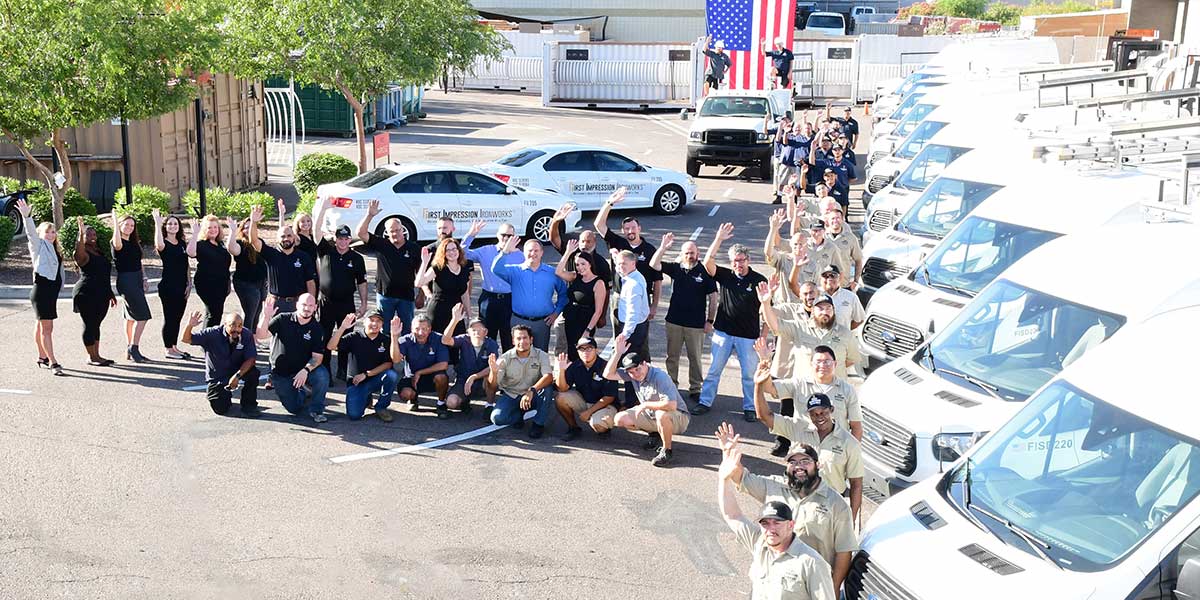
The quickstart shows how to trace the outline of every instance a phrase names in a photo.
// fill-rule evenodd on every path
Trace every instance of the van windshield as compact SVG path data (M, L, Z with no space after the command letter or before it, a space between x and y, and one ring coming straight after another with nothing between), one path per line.
M1124 318L1059 298L1001 279L984 290L945 328L936 334L922 353L921 363L943 379L978 393L993 395L1009 401L1023 401L1065 367L1113 334L1124 322Z
M948 123L937 121L924 121L917 126L912 132L898 147L894 152L894 155L899 158L911 160L923 149L925 145L934 135L945 127Z
M830 15L821 15L813 14L808 17L806 28L837 29L844 29L844 23L842 17Z
M977 217L969 216L943 240L917 269L916 281L966 297L972 297L995 279L1003 271L1032 250L1057 237L1055 233Z
M1124 558L1179 511L1189 505L1200 491L1200 443L1128 412L1059 380L1042 391L1025 407L940 481L938 489L944 498L979 526L988 528L1009 545L1053 562L1067 571L1097 572Z
M960 156L972 149L936 144L926 145L897 179L893 185L901 189L920 191L925 189L945 168Z
M909 211L897 222L896 229L914 235L941 240L961 221L984 200L1000 189L1002 186L944 177L940 177L927 187L925 191Z
M909 135L936 107L936 105L925 103L918 103L897 125L892 134L902 138Z
M700 112L700 116L711 116L762 117L768 114L769 109L768 102L765 98L720 96L708 98L703 105Z
M935 73L918 71L910 74L896 91L896 94L902 97L908 94L914 87L918 83L924 80L937 76Z
M905 96L893 111L888 117L889 120L900 121L906 116L913 106L915 106L924 95L924 93L918 92L914 92Z

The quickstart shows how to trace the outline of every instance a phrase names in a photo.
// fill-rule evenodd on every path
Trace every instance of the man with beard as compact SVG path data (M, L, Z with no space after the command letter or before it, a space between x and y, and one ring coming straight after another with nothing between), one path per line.
M254 418L262 414L257 405L257 388L260 375L256 367L257 351L252 332L244 327L242 316L236 313L224 313L221 325L212 327L193 333L193 329L203 321L204 313L197 311L191 314L182 334L182 342L201 347L205 353L207 398L214 413L225 416L231 407L232 393L244 382L240 400L242 417Z
M465 257L480 266L483 290L479 297L478 313L490 339L500 342L500 348L507 349L512 346L510 321L512 312L512 289L508 282L498 276L490 267L498 261L502 265L520 264L524 259L522 253L514 251L506 251L509 240L515 237L515 229L510 223L503 223L497 227L497 240L496 244L475 248L470 247L478 233L486 226L486 221L476 219L459 245L465 249Z
M793 371L793 375L810 377L814 374L811 370L812 353L816 346L823 345L833 349L839 359L834 370L837 377L845 378L850 367L862 359L854 335L850 331L836 322L833 299L827 295L820 295L813 304L811 320L796 315L790 316L778 314L771 303L772 285L765 284L758 287L758 299L761 306L764 319L772 332L779 336L790 336L794 345L792 357L797 367L804 365L801 372Z
M837 263L842 271L842 286L855 291L861 283L863 260L861 243L855 234L846 228L843 209L835 203L821 208L824 216L826 238L838 248L841 258L841 262Z
M663 262L662 258L674 242L674 233L663 234L660 246L650 261L650 266L672 279L672 291L665 320L667 343L665 370L678 388L679 361L681 352L686 346L689 370L689 394L694 401L699 398L703 381L702 358L704 335L712 333L717 305L717 285L700 262L698 245L693 241L685 241L679 253L678 262Z
M753 598L774 598L790 600L833 600L838 597L832 585L832 577L829 564L796 534L793 512L785 502L771 501L764 504L757 526L744 517L737 502L732 478L740 469L741 452L736 435L732 441L722 445L723 459L719 469L718 505L726 523L734 532L739 543L753 555L751 569Z
M865 310L856 293L842 285L842 272L837 264L830 264L821 269L821 290L832 299L834 304L837 324L851 330L857 328L865 318Z
M407 402L411 410L415 411L419 405L419 393L435 393L437 398L436 404L437 418L442 419L449 418L446 402L449 386L447 374L449 355L449 351L440 339L435 339L431 336L432 322L429 316L422 313L414 316L410 333L391 340L390 353L393 364L405 363L405 372L397 384L401 400ZM388 423L393 419L388 411L377 411L381 420Z
M325 346L322 328L316 320L316 298L311 294L306 293L299 296L294 312L278 312L273 296L266 299L256 337L260 342L271 338L271 379L279 399L287 411L294 415L308 414L317 424L328 421L323 413L330 377L328 370L319 368L322 363Z
M623 217L620 236L608 228L607 221L610 211L625 198L626 188L622 187L612 194L601 207L594 220L594 227L601 236L610 250L615 249L621 251L628 250L636 256L637 269L649 287L650 294L648 299L649 311L647 321L653 321L656 316L662 289L662 274L650 267L649 263L657 249L642 237L640 224L636 217L631 216ZM644 343L640 346L633 347L648 356L648 344ZM619 277L615 277L613 289L619 293L621 284ZM614 260L613 273L617 276L617 266Z
M845 499L832 490L818 474L819 451L810 444L795 443L786 459L786 477L756 475L745 469L736 454L730 460L735 464L728 466L728 480L737 485L739 490L764 503L775 501L783 502L792 510L796 535L830 565L833 590L838 593L850 568L851 554L858 548L853 529L850 509ZM738 446L738 439L731 425L723 423L716 432L718 442L727 455Z
M862 409L855 389L850 382L835 375L836 356L832 348L824 345L818 345L812 351L812 364L813 376L797 376L785 378L773 377L772 383L775 390L771 393L781 400L781 413L787 416L794 416L791 407L793 398L804 398L816 393L824 394L832 400L832 418L837 426L848 431L857 440L861 441L863 431L862 426ZM761 361L770 360L771 351L764 341L755 345ZM779 449L779 455L773 449L772 454L782 457L786 452L787 439L783 439L784 448Z
M530 331L535 346L544 352L549 348L552 326L568 303L568 287L566 282L556 276L555 269L543 263L543 249L540 241L532 239L526 241L523 247L524 262L517 264L506 264L502 256L498 256L490 267L493 273L510 285L513 293L510 327L523 326ZM516 236L508 238L502 254L506 255L515 251L517 240Z
M349 227L343 224L335 231L332 242L322 229L326 210L331 202L327 199L321 200L314 219L314 235L317 239L318 282L320 291L319 308L319 318L326 340L330 338L340 322L348 315L352 314L361 319L368 309L366 272L363 256L350 250L352 235ZM339 353L336 373L333 373L332 355L327 348L323 361L326 368L340 380L347 381L347 358ZM356 293L358 298L357 309L355 302Z
M490 410L490 419L493 425L523 427L526 413L531 410L537 410L531 418L533 422L528 436L535 439L542 437L555 397L553 371L549 355L543 350L533 346L533 333L527 325L517 324L512 327L513 348L503 353L498 360L494 355L488 358L489 369L488 383L498 389L497 401L494 409Z
M390 322L393 317L400 316L404 327L408 327L414 313L415 293L415 276L420 264L420 251L416 244L408 240L406 230L400 220L394 217L384 221L384 238L369 232L368 228L372 219L383 211L378 199L369 201L367 211L357 228L357 236L367 248L375 252L376 262L376 306L381 311L384 322Z
M379 399L374 405L376 416L386 422L391 419L384 416L390 404L398 379L389 354L390 338L382 333L384 323L381 311L373 310L367 313L362 330L345 334L355 325L354 315L347 315L332 335L327 345L328 350L336 349L340 359L348 364L348 387L346 391L346 416L352 420L362 419L374 393L379 393Z
M299 295L307 293L315 298L317 291L317 285L312 275L316 270L311 256L296 249L297 237L292 227L286 225L278 231L278 249L263 244L259 237L258 224L263 218L263 209L260 205L251 209L249 233L249 240L252 247L263 259L267 267L269 296L273 299L277 310L281 312L290 312L296 309Z
M828 395L819 392L808 395L806 400L807 416L790 416L774 413L768 407L766 394L795 397L796 387L783 380L777 387L772 380L767 364L763 360L755 376L755 401L756 413L760 421L767 426L770 433L797 442L817 447L819 455L819 472L822 478L837 494L848 495L853 520L857 521L862 499L862 484L864 472L860 443L847 429L837 426L833 416L834 405Z

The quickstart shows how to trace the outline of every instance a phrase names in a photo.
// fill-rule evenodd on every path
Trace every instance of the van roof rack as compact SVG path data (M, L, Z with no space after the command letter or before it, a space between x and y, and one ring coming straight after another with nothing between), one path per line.
M1053 65L1028 68L1023 68L1018 71L1018 90L1024 89L1024 77L1040 76L1039 81L1045 81L1046 76L1050 74L1074 72L1079 71L1097 69L1103 69L1112 70L1115 66L1112 60L1099 61L1082 63Z
M1144 79L1144 90L1149 90L1152 76L1149 70L1136 69L1087 75L1042 81L1037 82L1037 104L1039 108L1043 107L1042 94L1044 90L1062 88L1064 93L1064 100L1066 104L1070 104L1070 87L1080 85L1088 85L1091 92L1089 98L1095 95L1094 84L1119 81L1129 82L1129 88L1133 88L1134 81Z
M1058 144L1046 144L1034 146L1033 157L1038 160L1063 162L1077 160L1110 161L1117 165L1132 163L1151 162L1147 157L1154 156L1153 162L1159 162L1163 155L1200 151L1200 131L1186 133L1182 130L1200 128L1200 116L1164 121L1124 123L1112 125L1106 135L1092 137L1080 142L1069 142ZM1166 135L1165 132L1177 132L1173 135ZM1118 136L1130 136L1123 140Z

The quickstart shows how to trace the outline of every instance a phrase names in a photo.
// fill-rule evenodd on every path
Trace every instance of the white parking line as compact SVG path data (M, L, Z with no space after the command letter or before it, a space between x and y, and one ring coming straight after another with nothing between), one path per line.
M453 436L427 442L420 444L403 446L391 449L335 457L328 459L335 464L340 464L368 459L381 458L404 454L410 454L468 440L498 431L509 426L490 425ZM534 410L524 414L524 420L532 419L538 411Z
M182 388L181 387L182 391L199 391L207 389L207 383L204 384L186 386ZM267 373L260 376L260 383L267 381L268 377Z
M716 215L720 208L720 205L715 205L711 210L708 215L708 217L712 217Z
M26 395L29 395L33 392L30 390L24 390L16 389L0 388L0 394Z
M655 115L647 115L644 117L666 129L675 133L678 133L686 136L690 133L688 129L659 117Z
M723 192L722 196L725 198L728 198L732 196L734 189L732 188L728 188Z
M644 155L649 155L653 153L653 150L647 149L649 150L644 151L643 154Z
M703 230L703 227L697 227L693 232L689 238L690 241L695 241L699 236Z

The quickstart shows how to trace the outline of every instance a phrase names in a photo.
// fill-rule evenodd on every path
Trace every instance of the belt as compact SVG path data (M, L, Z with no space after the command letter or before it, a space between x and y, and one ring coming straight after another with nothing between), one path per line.
M528 321L538 321L543 320L550 315L544 315L540 317L529 317L513 312L513 315L521 319Z
M507 293L493 292L494 291L484 290L482 293L497 297L502 297L511 296L511 292Z
M286 301L297 301L299 297L295 296L289 297L284 297L273 294L270 295L277 301L281 300Z

